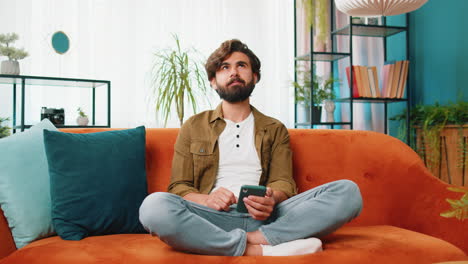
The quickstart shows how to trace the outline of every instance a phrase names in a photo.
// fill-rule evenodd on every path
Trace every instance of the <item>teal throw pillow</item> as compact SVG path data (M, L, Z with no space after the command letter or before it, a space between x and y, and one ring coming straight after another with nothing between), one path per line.
M5 138L0 139L0 204L12 233L15 244L18 249L37 239L47 237L55 234L52 226L51 213L51 203L49 183L49 174L45 150L43 140L43 133L44 129L53 130L57 130L54 126L47 118L40 122L40 123L21 133L17 133Z
M127 233L141 233L146 232L139 222L138 213L139 207L147 194L147 186L145 164L145 128L141 126L134 129L109 131L84 134L78 134L48 131L44 131L44 142L49 166L52 207L52 219L53 225L58 235L65 240L79 240L88 236Z

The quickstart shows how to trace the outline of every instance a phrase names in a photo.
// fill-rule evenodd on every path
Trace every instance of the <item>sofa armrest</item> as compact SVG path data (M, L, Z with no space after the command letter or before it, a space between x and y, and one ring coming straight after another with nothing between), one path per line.
M16 247L9 227L5 217L4 216L3 212L0 208L0 259L1 259L16 251Z
M395 225L443 239L459 247L466 253L468 253L468 221L464 221L453 218L446 218L439 215L451 208L450 204L446 201L447 198L459 200L463 193L453 192L447 189L450 185L433 176L424 165L422 161L418 161L408 167L408 171L405 175L406 179L402 182L398 189L398 206L394 209L391 217L391 221Z

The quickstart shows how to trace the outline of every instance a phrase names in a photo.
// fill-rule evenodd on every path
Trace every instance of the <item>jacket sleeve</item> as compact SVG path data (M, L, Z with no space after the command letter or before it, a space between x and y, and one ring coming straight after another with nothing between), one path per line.
M190 135L190 119L184 123L179 132L174 148L174 155L172 163L171 175L171 179L168 188L168 192L184 197L187 194L194 192L199 193L199 190L194 187L193 159L192 155L190 151L190 145L191 143L189 135Z
M297 190L295 182L293 178L292 151L291 153L289 138L289 134L285 126L281 124L281 127L277 130L274 138L274 142L272 146L271 157L268 180L266 185L274 190L284 192L288 198L293 196L293 195L297 194Z

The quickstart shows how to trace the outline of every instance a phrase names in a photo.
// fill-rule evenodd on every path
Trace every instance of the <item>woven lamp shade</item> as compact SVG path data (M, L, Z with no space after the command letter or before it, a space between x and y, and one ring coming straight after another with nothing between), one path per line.
M419 8L429 0L335 0L336 8L342 12L352 16L390 16L397 15L410 12L415 10Z

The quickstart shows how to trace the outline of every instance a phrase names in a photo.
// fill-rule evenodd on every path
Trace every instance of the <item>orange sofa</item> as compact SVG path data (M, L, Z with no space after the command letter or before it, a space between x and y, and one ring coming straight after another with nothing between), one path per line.
M403 143L396 139L379 133L360 131L332 130L310 130L290 129L290 136L294 162L294 176L301 192L324 183L340 179L349 179L357 183L361 189L364 203L362 214L356 219L332 234L322 238L324 245L324 251L316 254L290 257L228 257L193 255L175 251L155 237L143 234L127 234L89 237L79 241L65 241L56 236L36 241L16 251L10 231L2 212L0 210L0 263L50 263L187 263L341 263L430 263L448 261L468 260L468 221L462 221L452 218L444 218L438 215L450 208L445 198L460 199L460 194L447 190L448 185L430 174L416 153ZM169 181L173 148L179 129L147 129L146 156L148 184L149 192L165 191ZM89 128L87 129L62 129L66 132L83 133L110 130Z

